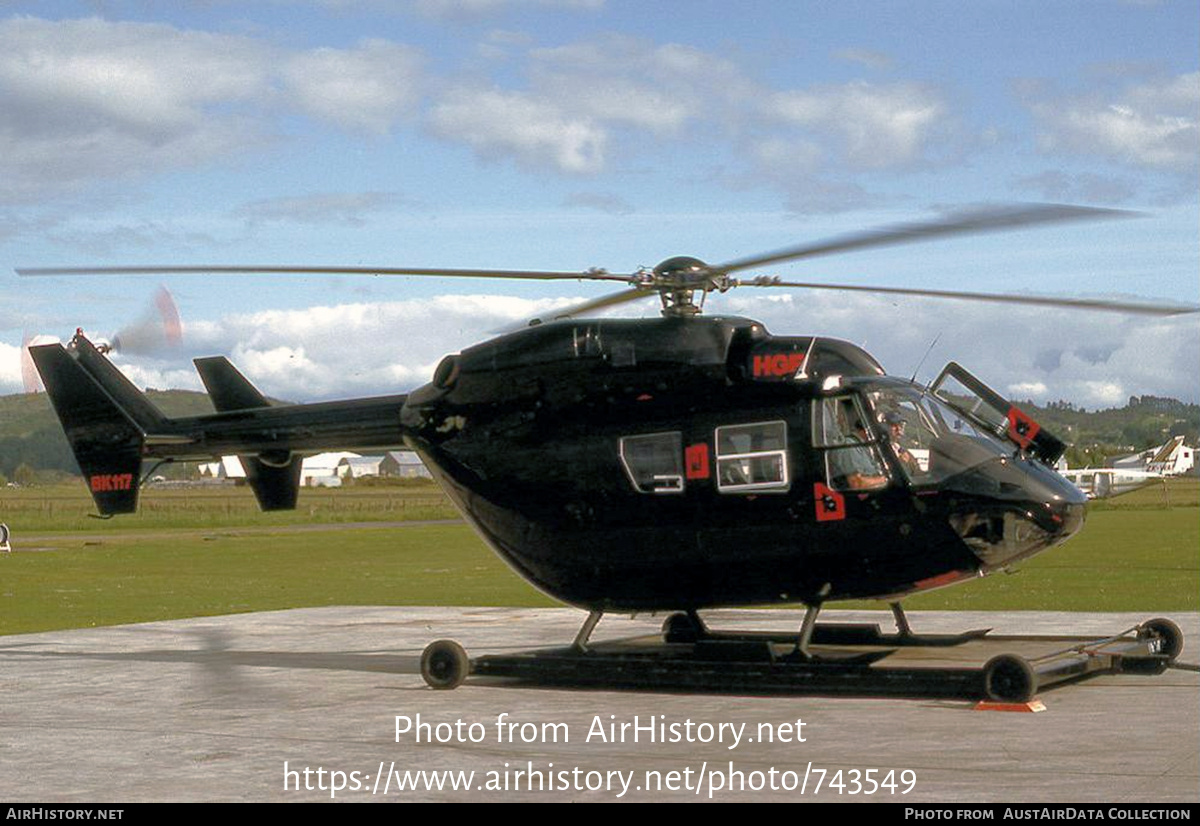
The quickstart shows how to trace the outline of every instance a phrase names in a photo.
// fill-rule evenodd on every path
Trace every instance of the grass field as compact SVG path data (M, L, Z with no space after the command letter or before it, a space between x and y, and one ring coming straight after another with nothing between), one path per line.
M182 489L149 487L141 493L137 515L104 520L89 517L96 510L81 481L45 487L0 488L0 520L25 533L84 531L90 534L158 529L281 526L334 523L458 518L458 513L432 481L418 480L390 486L359 486L343 488L303 488L296 510L261 513L249 488L238 486Z
M478 605L543 606L557 604L519 579L463 523L417 524L421 520L452 518L450 505L433 486L305 491L296 513L259 515L248 490L219 490L185 495L177 491L146 491L142 514L105 521L89 519L90 503L80 484L46 489L6 489L0 496L0 519L14 529L14 554L0 556L0 634L322 605ZM973 583L917 596L904 603L911 609L973 610L1200 611L1200 482L1192 479L1144 489L1094 506L1082 533L1068 544L1029 561L1014 575L998 574ZM840 607L882 607L872 603L839 603Z

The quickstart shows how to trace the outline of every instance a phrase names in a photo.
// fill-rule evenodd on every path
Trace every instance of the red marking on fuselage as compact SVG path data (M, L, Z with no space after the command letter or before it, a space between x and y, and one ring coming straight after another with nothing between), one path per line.
M1008 427L1008 437L1022 449L1026 449L1033 441L1040 429L1040 425L1017 407L1010 407L1007 413Z
M845 519L845 500L842 494L829 488L821 482L815 482L814 487L814 495L817 522L834 521Z
M932 577L914 583L914 587L920 590L924 590L951 584L972 575L970 571L951 571Z
M691 480L708 479L710 474L708 447L706 443L698 443L689 446L685 451L686 467L686 479Z
M127 491L133 489L133 474L129 473L121 474L97 474L89 477L89 484L92 492Z
M805 353L780 353L776 354L763 354L753 356L752 365L752 373L755 378L776 378L793 377L804 363Z

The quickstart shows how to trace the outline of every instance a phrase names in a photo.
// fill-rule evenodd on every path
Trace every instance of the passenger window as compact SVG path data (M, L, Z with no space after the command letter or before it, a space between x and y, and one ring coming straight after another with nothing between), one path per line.
M642 493L657 493L661 494L682 493L684 489L683 459L681 433L677 431L664 433L624 437L620 439L620 456L622 464L635 490Z
M832 490L874 490L888 486L888 479L880 456L859 401L852 395L814 401L813 440L815 448L823 449L827 482Z
M718 490L722 493L748 493L789 490L790 485L787 457L787 437L785 421L777 421L716 428L716 454Z

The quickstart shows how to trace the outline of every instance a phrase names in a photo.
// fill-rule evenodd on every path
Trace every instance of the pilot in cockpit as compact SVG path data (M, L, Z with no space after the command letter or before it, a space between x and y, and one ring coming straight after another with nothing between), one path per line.
M887 479L869 444L870 438L865 425L852 402L847 399L841 402L837 408L835 443L839 447L829 453L831 483L837 489L870 490L887 486Z
M893 410L885 413L883 417L884 422L887 426L890 444L898 460L907 474L911 477L921 472L920 467L916 459L905 445L905 437L906 421L900 413Z

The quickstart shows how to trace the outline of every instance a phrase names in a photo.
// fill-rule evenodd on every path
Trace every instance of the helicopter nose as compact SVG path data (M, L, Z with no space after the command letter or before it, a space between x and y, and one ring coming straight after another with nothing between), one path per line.
M1059 542L1064 541L1077 534L1084 524L1086 513L1086 497L1079 493L1077 500L1074 496L1069 500L1063 500L1059 502L1046 505L1050 520L1056 527L1052 532L1057 538Z
M1087 497L1081 490L1069 481L1038 463L1031 463L1032 468L1037 474L1045 491L1042 503L1046 526L1057 539L1056 544L1072 537L1082 528L1086 515Z
M1007 566L1064 542L1079 532L1085 522L1087 497L1069 482L1038 463L1032 462L1020 469L1023 477L1018 481L1012 471L1019 470L1010 465L1000 486L986 502L966 503L950 516L950 523L962 540L981 561L985 570Z

